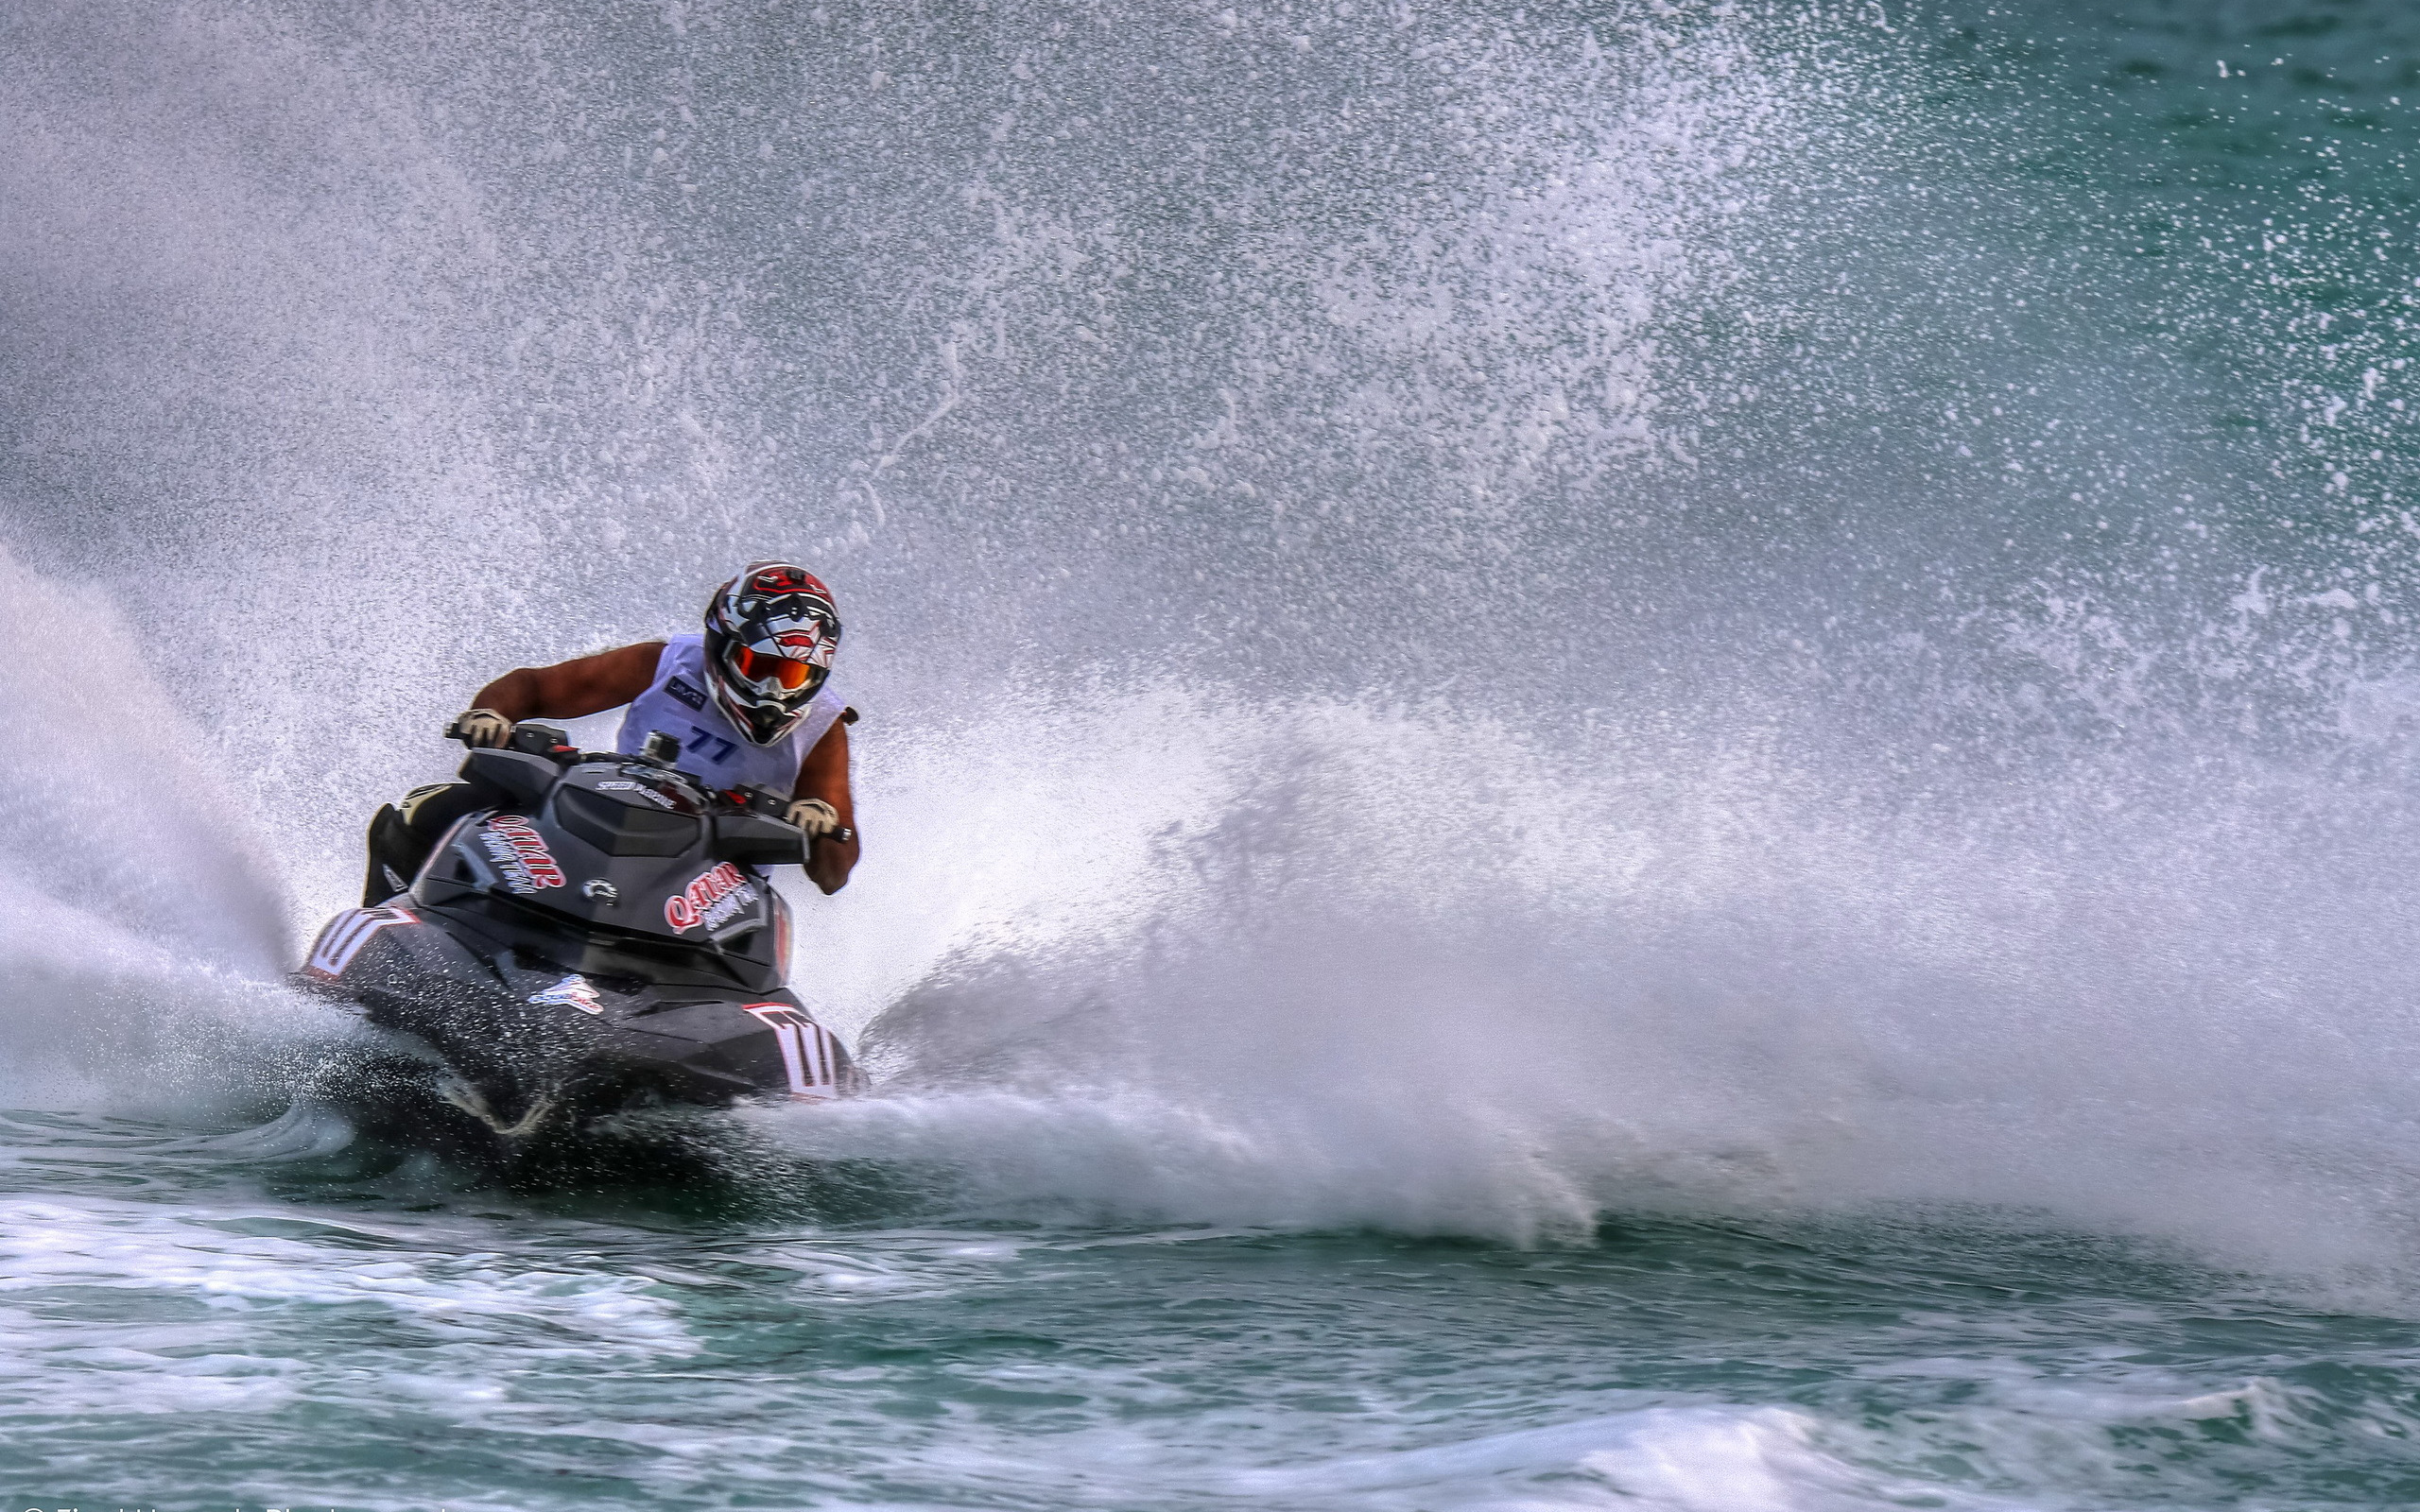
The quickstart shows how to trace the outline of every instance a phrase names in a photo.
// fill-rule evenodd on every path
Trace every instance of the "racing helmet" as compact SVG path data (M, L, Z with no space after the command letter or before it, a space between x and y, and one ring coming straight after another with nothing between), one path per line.
M755 561L717 590L705 614L704 650L708 676L719 709L757 746L770 746L793 731L828 678L842 628L828 588L804 569L783 561Z

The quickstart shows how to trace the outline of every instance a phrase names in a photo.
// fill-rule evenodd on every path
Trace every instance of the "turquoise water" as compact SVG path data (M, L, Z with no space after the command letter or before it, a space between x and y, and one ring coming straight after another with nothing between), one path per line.
M2405 4L1446 5L332 7L204 0L147 11L40 3L0 16L0 1490L22 1507L1791 1508L2273 1509L2420 1505L2419 971L2420 524L2414 524L2420 10ZM356 1060L355 1030L283 984L302 942L355 887L361 816L447 765L436 730L493 673L678 627L736 560L802 554L840 593L867 863L838 898L800 897L799 989L877 1074L870 1099L620 1127L588 1167L512 1189L354 1134L327 1106Z
M1399 1235L1007 1223L937 1210L908 1223L823 1221L760 1171L745 1215L461 1194L309 1149L306 1127L225 1136L65 1117L13 1123L9 1254L10 1477L26 1503L186 1504L1162 1507L2394 1505L2420 1494L2411 1408L2420 1339L2411 1323L2292 1304L2232 1276L2109 1241L1987 1226L1610 1218L1583 1244L1539 1250Z

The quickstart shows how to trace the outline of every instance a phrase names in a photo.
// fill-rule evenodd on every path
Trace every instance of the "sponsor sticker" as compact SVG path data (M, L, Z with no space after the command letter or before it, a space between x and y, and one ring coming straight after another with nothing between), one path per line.
M606 781L596 784L598 789L604 791L627 791L636 793L662 808L670 810L678 807L671 799L648 784L626 781Z
M343 911L324 926L306 963L305 973L314 979L332 982L341 977L367 941L383 928L418 923L416 915L402 907L384 906Z
M667 679L664 691L694 711L702 711L707 700L706 694L676 674Z
M509 890L523 896L564 885L565 876L542 837L520 816L495 815L486 821L481 837L482 846L495 864Z
M678 934L701 925L711 932L756 902L760 895L731 862L719 864L690 882L683 891L666 898L665 908L666 922Z
M559 1004L574 1007L593 1015L601 1015L603 1008L597 988L583 977L574 972L552 986L530 996L527 1001L533 1005Z

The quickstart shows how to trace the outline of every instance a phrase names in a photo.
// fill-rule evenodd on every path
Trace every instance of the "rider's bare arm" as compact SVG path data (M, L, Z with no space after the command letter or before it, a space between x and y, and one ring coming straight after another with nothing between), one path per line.
M833 806L841 824L848 827L850 836L842 840L823 838L813 841L806 873L827 896L844 885L859 856L849 776L849 746L846 724L837 719L804 760L792 797L821 799Z
M665 644L659 641L635 644L544 667L514 669L484 686L475 696L474 707L488 709L515 723L531 718L571 719L599 713L631 702L651 685Z

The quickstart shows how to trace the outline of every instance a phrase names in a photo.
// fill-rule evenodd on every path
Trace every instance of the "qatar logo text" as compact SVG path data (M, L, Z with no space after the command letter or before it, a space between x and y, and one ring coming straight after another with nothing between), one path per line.
M544 840L522 817L500 814L488 820L481 836L483 846L497 866L508 887L519 895L564 885L564 875Z
M722 924L757 901L757 893L732 863L721 863L690 882L683 891L666 899L665 908L666 920L675 932L684 932L702 923L710 930Z

